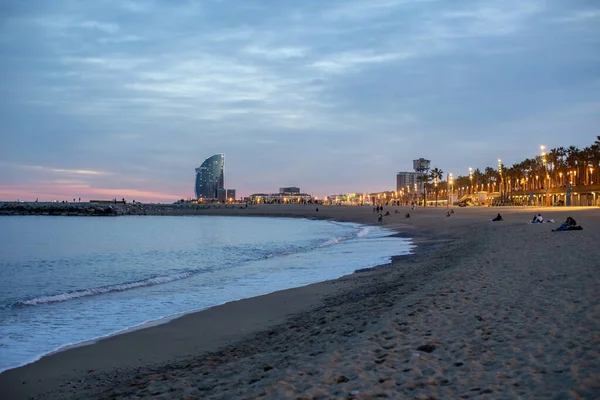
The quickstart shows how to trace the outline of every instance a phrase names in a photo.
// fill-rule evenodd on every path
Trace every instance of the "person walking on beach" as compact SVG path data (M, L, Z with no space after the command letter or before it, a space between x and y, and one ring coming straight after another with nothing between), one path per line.
M381 223L383 218L382 214L380 213L378 216L378 222Z

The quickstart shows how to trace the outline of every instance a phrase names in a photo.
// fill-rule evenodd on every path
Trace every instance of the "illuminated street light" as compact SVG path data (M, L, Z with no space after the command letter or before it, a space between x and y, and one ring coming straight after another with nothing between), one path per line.
M453 174L451 173L449 173L448 178L448 199L447 208L448 208L452 199L453 187Z
M472 185L473 177L473 171L471 167L469 167L469 173L470 185L470 189L472 195L473 183Z
M500 177L500 184L499 188L500 194L500 200L503 201L503 178L502 163L501 159L498 159L498 169Z

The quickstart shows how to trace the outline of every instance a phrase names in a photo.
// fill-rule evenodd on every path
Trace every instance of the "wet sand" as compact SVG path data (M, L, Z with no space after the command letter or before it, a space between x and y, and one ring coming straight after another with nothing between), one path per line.
M1 398L199 398L203 399L284 398L475 398L600 398L600 263L600 209L454 208L455 213L446 218L446 208L409 209L400 207L386 207L392 214L384 217L382 225L414 240L418 247L413 255L394 258L388 266L334 280L231 303L181 317L166 324L113 337L91 345L54 354L29 365L0 374ZM377 218L370 207L302 206L273 205L248 208L165 211L160 213L220 215L260 215L316 218L374 224ZM570 214L585 228L581 231L551 232ZM556 224L527 224L534 212L555 220ZM499 212L505 217L503 222L489 222Z

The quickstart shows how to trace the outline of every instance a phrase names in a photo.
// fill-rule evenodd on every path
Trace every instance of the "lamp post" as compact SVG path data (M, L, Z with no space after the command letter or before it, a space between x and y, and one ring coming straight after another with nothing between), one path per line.
M469 194L473 194L473 168L469 167L469 181L471 181L471 189L468 191L472 192Z
M454 174L450 173L448 175L448 197L447 208L449 207L451 200L452 202L453 186L453 175Z
M543 185L546 190L548 187L548 178L547 161L546 156L545 147L546 146L542 145L540 146L541 152L542 162L544 170L544 181ZM547 191L544 197L546 201L546 199L547 195Z
M416 200L418 204L418 187L417 183L414 183L414 195L416 199Z
M500 177L500 184L499 188L500 194L500 201L503 202L503 181L503 177L502 164L501 159L498 159L498 169Z

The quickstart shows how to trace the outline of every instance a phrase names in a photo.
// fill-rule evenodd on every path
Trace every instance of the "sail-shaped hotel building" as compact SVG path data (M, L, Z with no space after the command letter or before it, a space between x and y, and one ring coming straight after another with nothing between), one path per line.
M222 200L226 198L226 192L224 188L224 154L217 154L208 158L202 163L200 167L196 168L195 193L197 199L214 200Z

